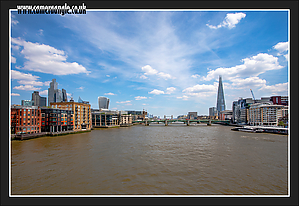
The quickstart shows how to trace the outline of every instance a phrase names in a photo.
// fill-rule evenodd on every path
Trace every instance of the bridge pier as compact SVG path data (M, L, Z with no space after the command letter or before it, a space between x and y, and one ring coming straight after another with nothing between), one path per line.
M209 126L211 126L211 120L210 118L207 124Z
M168 123L166 119L165 122L165 126L168 126Z
M145 126L149 126L149 124L147 120L145 120Z
M190 126L190 122L191 121L187 120L187 126Z

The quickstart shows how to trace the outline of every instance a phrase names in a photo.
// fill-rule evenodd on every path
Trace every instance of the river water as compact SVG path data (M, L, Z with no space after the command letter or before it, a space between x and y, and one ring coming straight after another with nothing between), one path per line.
M54 137L44 137L28 140L11 142L11 195L18 195L288 195L288 135L282 135L232 131L230 126L215 125L209 126L203 124L187 126L183 125L170 125L166 127L161 124L146 126L138 125L126 128L98 129L85 133Z

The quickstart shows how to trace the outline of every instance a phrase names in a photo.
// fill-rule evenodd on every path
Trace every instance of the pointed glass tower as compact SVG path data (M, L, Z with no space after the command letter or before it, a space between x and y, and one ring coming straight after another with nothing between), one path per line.
M224 93L222 81L222 77L220 75L219 77L219 84L218 89L217 104L216 109L217 107L218 116L219 114L219 112L224 110L226 109L224 97Z

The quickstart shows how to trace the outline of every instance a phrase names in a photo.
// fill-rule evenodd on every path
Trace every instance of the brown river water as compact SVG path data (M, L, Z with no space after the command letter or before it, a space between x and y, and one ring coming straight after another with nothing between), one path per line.
M230 126L215 125L209 126L203 124L187 126L183 125L170 125L166 127L160 124L147 126L138 125L125 128L97 129L84 133L53 137L44 137L28 140L11 142L11 195L288 195L288 136L262 133L252 133L232 131Z

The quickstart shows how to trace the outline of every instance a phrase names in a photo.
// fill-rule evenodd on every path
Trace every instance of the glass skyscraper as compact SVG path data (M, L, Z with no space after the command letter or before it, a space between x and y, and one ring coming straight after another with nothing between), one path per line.
M226 109L224 97L224 93L222 81L222 77L220 76L219 76L219 84L218 89L217 102L217 106L216 106L218 114L219 116L220 111L224 111Z
M108 109L109 107L109 100L110 102L109 98L105 97L98 97L99 110L100 109Z

